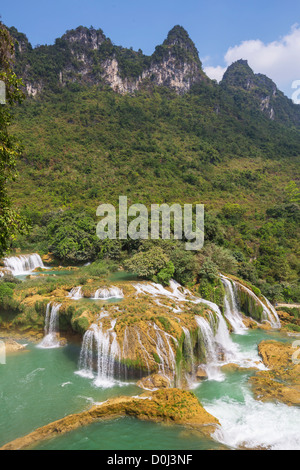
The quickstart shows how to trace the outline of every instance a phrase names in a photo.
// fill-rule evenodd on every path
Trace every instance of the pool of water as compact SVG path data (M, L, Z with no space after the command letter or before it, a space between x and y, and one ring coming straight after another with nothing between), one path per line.
M23 274L15 275L16 278L23 281L27 279L29 275L30 276L34 276L38 277L41 276L45 276L49 277L53 276L57 277L58 276L63 276L70 275L74 274L74 271L70 270L55 270L55 268L45 268L43 269L47 269L47 271L27 272L29 273Z
M41 450L149 450L194 450L217 449L222 446L213 440L207 439L180 426L176 426L153 423L132 418L125 417L111 421L95 423L89 426L50 440L40 444L34 449Z
M32 344L28 344L29 351L7 356L5 365L0 364L0 445L30 432L36 428L63 417L68 414L82 411L91 407L94 402L101 402L111 397L122 395L134 395L142 391L133 383L120 383L114 387L107 389L96 388L91 381L74 373L78 370L78 363L80 347L76 345L69 345L63 348L51 349L40 349Z
M205 438L181 427L145 422L128 417L110 421L99 422L39 444L36 449L63 449L166 450L196 450L201 449L240 448L300 449L300 408L289 407L282 404L262 403L253 399L248 383L252 371L237 370L225 373L223 382L204 381L193 390L207 411L219 419L221 426L214 435L214 440ZM96 388L92 381L77 374L80 347L71 344L63 348L43 350L30 343L26 352L8 356L6 365L0 365L0 404L1 408L0 427L0 445L30 432L36 428L68 415L88 409L94 402L102 402L111 397L123 395L136 395L142 392L133 382L118 382L111 388ZM242 351L251 354L257 350L257 344L264 339L276 339L282 341L293 341L279 333L271 333L259 330L250 331L246 334L232 336Z

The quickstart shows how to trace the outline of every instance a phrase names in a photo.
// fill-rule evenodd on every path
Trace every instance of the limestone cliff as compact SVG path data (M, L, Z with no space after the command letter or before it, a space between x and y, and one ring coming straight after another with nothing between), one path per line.
M209 80L204 73L194 44L183 27L176 26L171 30L163 44L156 47L155 51L149 58L140 51L137 52L113 45L110 39L106 37L101 29L87 28L80 25L77 29L68 31L51 46L38 46L33 49L25 35L11 27L10 32L16 40L16 54L18 71L23 77L27 92L30 96L35 96L48 87L64 86L68 83L105 84L109 85L113 90L122 94L131 93L145 86L166 86L180 94L188 92L193 84Z

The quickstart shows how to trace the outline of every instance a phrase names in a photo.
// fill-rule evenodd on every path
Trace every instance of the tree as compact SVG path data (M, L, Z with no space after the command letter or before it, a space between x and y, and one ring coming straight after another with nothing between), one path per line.
M300 203L300 191L295 181L291 181L285 188L285 190L286 202L291 203Z
M170 277L174 271L174 266L171 262L169 265L169 258L159 246L152 246L149 250L145 251L139 251L128 260L124 264L125 269L136 274L140 277L147 279L156 280L156 275L163 270L165 270L160 274L165 278L170 271Z
M6 103L0 105L0 258L8 249L11 241L15 238L17 233L24 230L25 224L18 212L13 209L11 200L8 194L8 184L16 178L16 160L20 154L20 147L13 136L9 134L8 129L12 119L11 111L11 107L16 104L21 102L24 97L22 90L22 81L18 79L13 71L12 66L14 54L14 44L12 38L4 25L0 21L0 80L5 83L6 99Z

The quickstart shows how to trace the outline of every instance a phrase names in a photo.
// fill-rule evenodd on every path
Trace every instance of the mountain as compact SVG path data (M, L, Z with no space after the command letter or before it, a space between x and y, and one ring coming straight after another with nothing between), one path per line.
M221 86L235 97L237 100L242 98L246 104L254 106L259 109L271 120L275 119L288 125L292 125L300 126L300 117L299 106L295 104L282 93L271 79L262 74L255 74L248 64L247 60L239 60L228 67L221 82Z
M252 205L270 198L274 185L262 199L259 187L263 173L268 173L271 159L274 177L282 159L289 162L281 173L287 184L294 173L294 165L300 153L299 106L292 103L269 78L253 72L246 61L240 60L229 67L219 85L204 74L196 47L183 27L175 26L168 34L162 45L157 46L152 56L145 56L142 52L115 46L102 30L80 26L67 32L52 45L32 47L25 35L14 28L9 29L16 41L16 73L23 78L29 97L16 112L15 129L24 144L24 152L19 167L22 177L15 185L17 195L24 203L24 186L30 193L30 197L40 208L80 202L92 206L96 200L108 198L115 200L124 188L134 199L149 200L150 196L181 200L200 198L210 201L223 201L222 192L230 194L230 199L252 201ZM232 172L232 165L237 167L236 176ZM243 160L248 170L241 170ZM255 197L244 196L254 191Z
M150 89L156 86L163 86L181 95L190 91L197 85L213 86L213 82L205 74L195 45L184 28L178 25L170 31L162 45L158 45L151 56L144 55L141 50L136 51L114 45L101 29L88 28L81 26L67 32L52 45L40 45L33 48L25 34L18 32L15 27L8 28L15 41L17 74L23 77L28 95L33 97L50 90L56 92L71 84L108 86L120 94L133 94L139 90ZM261 74L255 74L245 60L239 60L228 67L220 84L221 88L234 98L236 105L241 109L249 108L259 110L270 119L278 121L286 125L300 127L300 108L283 94L272 80Z
M16 45L17 67L18 73L24 77L28 94L33 96L50 87L55 88L74 82L93 84L106 84L119 93L132 93L147 84L167 86L179 93L183 93L189 90L193 84L209 80L204 73L194 44L185 29L180 26L175 26L169 33L162 45L157 46L152 56L146 56L139 50L138 52L113 45L110 39L106 37L101 29L97 30L80 26L74 30L68 31L51 46L39 46L33 49L25 35L19 32L14 28L10 28L10 33L18 41Z
M11 130L24 146L18 164L19 176L9 189L15 205L31 220L33 228L29 237L14 242L13 247L44 253L55 246L55 237L63 237L58 243L62 251L71 244L71 233L82 233L82 224L93 228L97 206L102 203L118 204L119 195L128 196L128 205L135 203L204 203L206 214L205 231L208 242L223 247L226 252L216 252L215 261L220 269L230 273L226 263L236 256L239 264L239 276L263 288L264 295L274 296L286 289L285 299L293 292L292 299L297 300L299 292L293 287L300 275L299 252L299 207L300 193L298 189L300 148L299 107L281 93L269 78L253 72L245 60L230 65L220 85L205 75L195 46L182 26L175 26L151 56L115 45L102 31L81 27L68 31L52 45L32 47L24 34L9 28L16 40L16 73L23 78L29 96L22 105L14 109L14 124ZM81 213L90 214L89 224ZM120 248L112 246L112 256ZM208 244L208 258L213 258ZM275 286L282 282L289 287Z

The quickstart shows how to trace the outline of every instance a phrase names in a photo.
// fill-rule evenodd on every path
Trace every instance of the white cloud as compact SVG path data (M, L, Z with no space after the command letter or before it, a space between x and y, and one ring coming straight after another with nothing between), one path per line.
M293 92L292 87L292 82L296 80L300 80L300 26L296 24L292 27L290 32L285 36L275 41L268 43L263 43L260 39L244 41L240 44L228 49L224 57L227 67L237 60L242 59L248 60L249 65L253 69L255 73L261 73L267 75L277 84L278 88L284 91L289 95ZM221 80L222 74L227 69L220 66L214 67L206 66L204 70L210 78Z
M205 72L208 76L210 78L219 81L217 82L221 81L226 70L226 67L217 66L217 67L208 66L203 68Z

